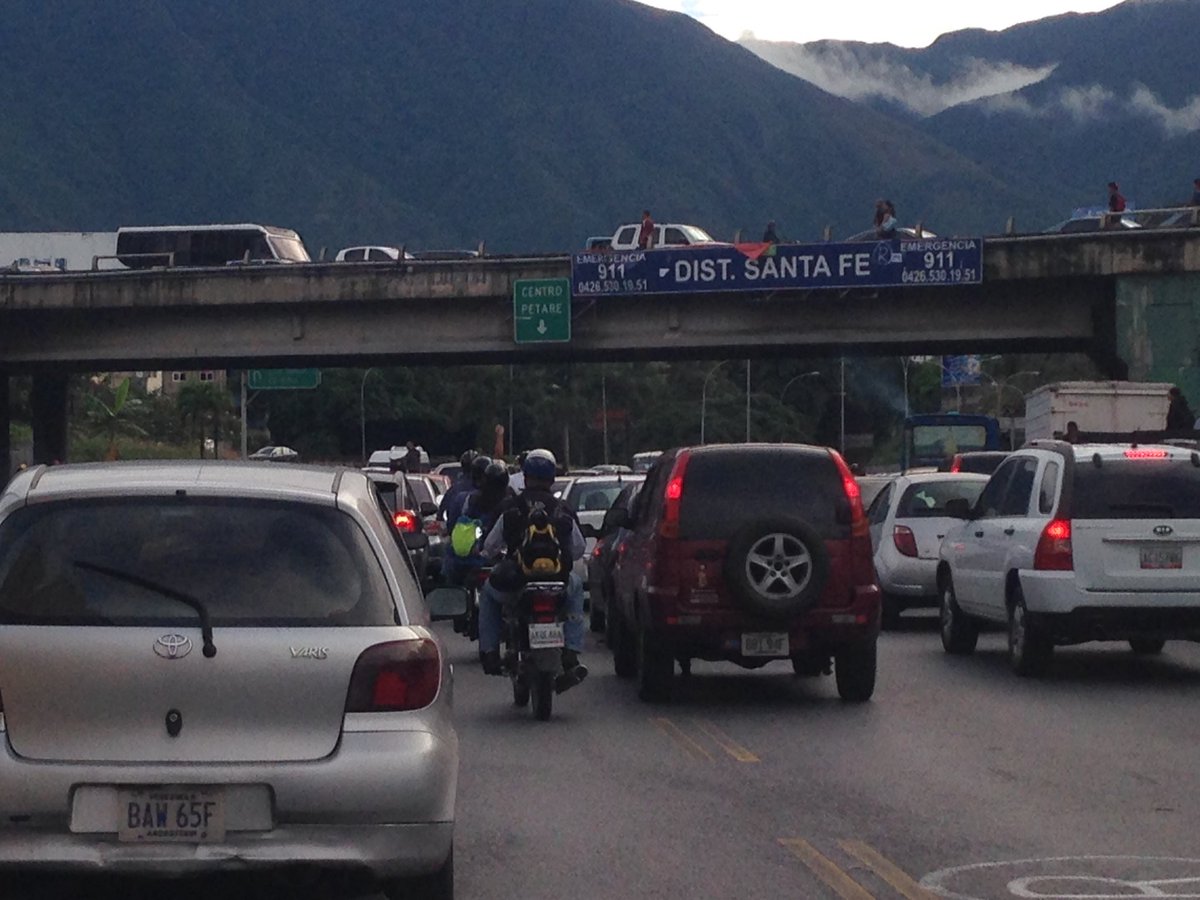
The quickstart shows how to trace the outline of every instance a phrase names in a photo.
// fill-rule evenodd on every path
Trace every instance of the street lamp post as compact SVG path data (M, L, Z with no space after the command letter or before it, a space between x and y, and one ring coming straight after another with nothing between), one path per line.
M711 368L705 377L702 388L701 414L700 431L700 444L705 445L705 426L707 386L712 376L721 366L725 364L729 360L725 360L718 363Z
M745 413L745 441L749 444L751 437L751 361L748 357L745 361L746 394Z
M792 377L784 386L780 394L779 401L782 406L787 389L795 382L808 377L819 376L821 373L817 370L813 370Z
M375 368L371 367L366 369L362 377L360 388L360 425L361 447L361 455L363 464L366 465L367 457L365 427L365 385L367 378Z
M840 358L840 416L839 439L839 452L844 458L845 454L845 402L846 398L845 383L845 358L843 354Z
M1024 403L1024 392L1008 382L1020 376L1040 376L1040 370L1022 370L1002 379L998 379L981 371L981 375L989 380L996 388L996 413L998 419L1003 411L1003 404L1002 393L1005 388L1018 391ZM1009 434L1010 445L1014 445L1015 429L1015 417L1010 417Z

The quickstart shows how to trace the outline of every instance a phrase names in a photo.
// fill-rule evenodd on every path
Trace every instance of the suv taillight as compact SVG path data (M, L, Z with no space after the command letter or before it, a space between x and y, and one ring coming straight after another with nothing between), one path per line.
M949 471L953 473L960 473L962 466L962 458L960 454L955 454L950 465Z
M4 710L2 694L0 694L0 733L3 733L6 729L4 714Z
M675 460L666 486L663 516L659 531L660 536L667 538L677 538L679 533L680 512L684 483L684 478L690 454L686 449L679 453Z
M861 500L861 490L854 476L840 454L831 448L828 451L837 466L842 479L844 492L850 507L850 523L852 536L863 536L869 534L869 526L864 513Z
M416 533L419 529L419 520L416 514L409 510L400 510L395 513L393 517L393 521L396 528L403 533Z
M1066 519L1054 519L1044 527L1036 547L1033 566L1035 570L1048 570L1069 571L1073 570L1073 555L1071 537L1071 521Z
M439 691L442 667L439 650L434 641L423 638L374 645L361 653L355 664L349 688L346 706L346 712L389 712L421 709L432 703Z
M893 531L893 541L896 548L902 555L914 558L918 556L917 546L914 533L908 526L896 525Z

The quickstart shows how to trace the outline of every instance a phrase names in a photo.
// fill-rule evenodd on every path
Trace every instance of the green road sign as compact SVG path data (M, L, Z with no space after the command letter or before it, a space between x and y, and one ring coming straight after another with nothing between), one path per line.
M567 342L571 337L571 299L570 278L517 280L513 289L514 313L514 339L516 343Z
M248 388L254 390L291 389L315 389L321 384L321 370L314 368L302 369L249 369Z

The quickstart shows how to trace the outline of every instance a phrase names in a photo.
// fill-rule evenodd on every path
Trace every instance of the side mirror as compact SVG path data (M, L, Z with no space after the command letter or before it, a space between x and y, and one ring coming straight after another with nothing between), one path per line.
M948 516L960 519L969 519L971 516L971 504L964 498L952 498L946 502L945 509Z
M598 539L602 536L601 532L592 525L587 523L582 523L579 527L582 535L586 538Z
M467 615L469 600L469 595L466 589L457 587L440 587L426 593L426 602L430 612L431 620L436 621L452 619Z
M426 501L419 504L419 512L422 517L428 517L436 515L438 511L438 507L434 502Z
M422 550L427 548L429 544L429 536L422 532L417 532L409 533L407 532L403 534L404 544L409 551Z
M605 514L602 525L601 534L607 534L622 528L628 528L630 519L628 510L620 507L612 507Z

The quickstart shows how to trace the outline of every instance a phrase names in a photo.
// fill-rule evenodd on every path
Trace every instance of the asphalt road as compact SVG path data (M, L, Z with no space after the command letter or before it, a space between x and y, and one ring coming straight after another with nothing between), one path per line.
M903 631L882 635L879 685L873 702L855 707L838 701L832 678L798 679L782 663L754 672L698 662L670 707L642 704L632 684L616 678L602 646L584 655L593 672L586 684L556 699L554 718L544 724L512 706L507 680L483 676L466 639L445 631L456 665L456 699L462 754L456 858L459 897L594 900L637 898L817 898L1200 897L1200 715L1200 645L1170 644L1160 658L1135 658L1122 644L1059 649L1049 676L1039 681L1019 679L1007 670L1003 634L985 634L971 659L943 655L933 619L907 621ZM326 900L365 896L360 891L324 886L287 892L287 897ZM251 896L208 889L191 896Z

